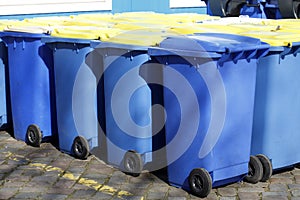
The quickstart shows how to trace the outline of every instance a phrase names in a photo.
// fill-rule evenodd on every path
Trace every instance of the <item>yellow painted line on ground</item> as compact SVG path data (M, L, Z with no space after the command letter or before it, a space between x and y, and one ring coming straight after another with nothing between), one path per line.
M69 172L64 172L64 170L58 167L56 167L41 163L29 163L28 166L36 168L50 172L51 171L56 171L58 172L58 176L60 176L60 174L64 174L61 176L70 180L77 181L81 184L94 189L103 193L104 193L108 194L112 196L116 194L118 198L121 198L125 196L130 196L134 195L127 191L115 189L113 187L98 183L97 181L85 178L80 178ZM21 158L25 158L28 162L29 160L30 159L26 159L24 156L18 155L14 155L13 153L9 152L4 152L5 156L9 158L10 160L19 161L18 157ZM143 196L140 200L144 200Z
M96 190L113 196L114 195L116 194L119 198L122 198L124 196L131 196L133 195L129 192L122 190L119 191L119 190L107 185L101 184L94 180L85 178L79 178L79 176L75 176L75 175L69 172L65 172L63 176L61 176L70 180L77 181L78 179L78 183L79 183L88 187L92 188ZM60 168L56 167L55 167L40 163L30 163L29 166L38 168L42 170L51 171L56 171L60 173L62 173L65 171Z

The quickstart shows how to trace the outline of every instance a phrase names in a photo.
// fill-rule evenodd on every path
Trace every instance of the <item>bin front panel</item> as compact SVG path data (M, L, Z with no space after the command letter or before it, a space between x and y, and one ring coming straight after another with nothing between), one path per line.
M35 124L39 126L42 132L42 136L45 138L52 135L52 123L54 123L52 110L54 106L50 96L51 92L53 91L50 83L52 74L53 63L51 50L41 42L41 38L19 37L8 37L3 38L8 47L9 77L13 124L14 128L14 134L16 138L24 141L27 128L30 124Z
M70 153L72 153L72 146L74 139L78 136L84 137L88 142L91 150L98 146L97 115L96 97L97 93L97 82L96 77L93 72L86 63L86 57L92 49L89 45L81 45L77 48L75 43L65 43L61 41L58 43L54 43L50 46L54 49L54 66L56 90L57 113L59 142L59 148L63 151Z
M167 114L166 125L167 150L168 172L169 182L174 185L187 189L189 188L187 180L189 173L195 168L204 168L211 174L214 186L220 185L240 180L248 173L248 164L250 153L251 136L256 72L256 60L253 59L249 62L244 59L235 63L231 61L224 63L222 67L218 66L216 61L211 61L201 64L196 70L196 66L191 67L189 63L183 64L176 64L176 61L168 61L169 65L164 68L164 81L165 87L171 86L175 92L168 89L164 89L164 103ZM181 74L193 90L193 94L188 94L186 89L183 83L179 81L172 71ZM196 101L191 100L196 94ZM198 108L198 116L195 114Z
M144 50L144 52L130 51L127 53L119 49L110 49L104 57L104 86L106 121L106 131L108 154L108 161L109 163L118 167L122 166L122 161L125 153L129 150L133 150L142 155L144 162L148 162L146 158L143 155L147 153L151 153L152 148L151 115L151 92L145 81L139 74L139 69L142 64L148 61L149 57Z
M298 78L300 74L299 62L300 58L298 53L294 54L290 53L284 56L284 59L280 58L280 52L271 52L269 55L259 59L258 65L256 90L254 120L252 142L252 154L257 154L261 153L267 155L271 160L273 165L273 169L277 169L288 166L300 162L300 156L298 153L298 142L300 138L299 132L300 128L299 120L300 116L300 93L298 92L300 85Z

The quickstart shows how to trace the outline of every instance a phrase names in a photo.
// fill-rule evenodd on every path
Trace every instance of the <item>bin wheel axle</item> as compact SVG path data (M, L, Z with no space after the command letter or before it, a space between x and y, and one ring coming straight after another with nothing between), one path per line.
M79 136L75 138L73 144L72 149L75 157L81 159L86 159L89 155L89 147L88 143L86 139L80 136Z
M42 139L42 134L39 127L37 125L33 124L31 125L29 125L27 129L26 136L26 142L27 144L35 147L39 147L41 143Z
M210 192L212 188L212 182L210 174L205 169L201 168L197 169L193 169L190 173L189 177L188 178L189 185L192 193L197 196L203 198L207 196Z
M143 167L143 162L140 154L134 151L127 151L125 155L124 156L124 165L125 173L135 177L140 175L141 172Z
M249 169L248 173L244 179L246 182L253 183L257 183L262 179L263 175L263 168L262 164L259 159L255 156L252 156L251 154L248 168Z

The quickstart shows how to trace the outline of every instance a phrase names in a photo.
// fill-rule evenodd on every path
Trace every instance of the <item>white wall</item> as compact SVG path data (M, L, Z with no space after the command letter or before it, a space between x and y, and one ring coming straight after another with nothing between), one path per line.
M0 0L0 15L4 15L27 14L49 13L60 12L73 12L84 11L105 10L112 10L112 0L8 0L10 1L4 0Z
M206 5L204 1L198 0L170 0L170 8L181 8L198 7L205 7Z

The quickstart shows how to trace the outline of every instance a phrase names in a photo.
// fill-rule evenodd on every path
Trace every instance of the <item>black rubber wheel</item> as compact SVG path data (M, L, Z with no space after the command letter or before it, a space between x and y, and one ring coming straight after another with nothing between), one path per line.
M133 176L139 176L142 171L143 167L143 162L140 154L134 151L127 151L125 155L124 156L124 167L125 173L130 175Z
M263 168L262 164L259 159L255 156L250 156L250 162L249 160L248 170L249 168L248 175L243 179L247 182L252 183L257 183L262 179L263 175Z
M190 173L188 179L189 185L192 193L197 196L203 198L207 196L210 192L212 188L212 180L210 174L205 169L201 168L197 169L193 169Z
M26 136L26 142L27 144L32 146L35 147L40 147L40 146L42 139L42 134L39 127L37 125L33 124L31 125L29 125L27 129Z
M272 164L269 158L266 156L262 154L259 154L255 156L260 160L260 161L262 165L263 169L263 175L261 180L259 181L265 182L270 178L273 172L273 169Z
M75 138L73 144L72 149L75 157L83 160L87 158L89 155L89 147L88 143L86 139L80 136L79 136Z

